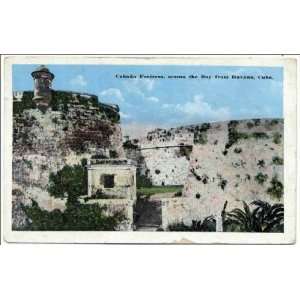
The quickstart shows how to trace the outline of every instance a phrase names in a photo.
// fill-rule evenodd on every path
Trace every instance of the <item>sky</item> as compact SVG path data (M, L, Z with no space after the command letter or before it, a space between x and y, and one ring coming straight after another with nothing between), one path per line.
M52 65L46 65L55 76L52 88L58 90L69 90L96 94L101 102L117 104L120 106L121 122L124 134L128 134L133 137L143 135L147 131L157 128L167 128L198 123L220 121L256 118L283 118L283 69L279 67L254 67L236 66L232 67L195 65ZM21 64L13 65L13 91L33 90L33 81L30 74L39 65ZM236 79L231 76L252 76L252 79ZM133 75L137 78L122 78L122 75ZM144 78L151 75L158 76L163 76L163 78ZM185 76L185 78L172 78L168 76ZM269 76L264 79L258 76ZM228 75L227 79L221 78ZM145 75L141 79L140 75Z

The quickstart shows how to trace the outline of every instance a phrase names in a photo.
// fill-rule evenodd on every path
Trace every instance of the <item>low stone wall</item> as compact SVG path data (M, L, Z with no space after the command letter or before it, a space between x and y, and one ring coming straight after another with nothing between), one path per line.
M172 198L161 198L162 212L162 227L165 231L169 225L176 223L180 223L182 222L187 225L191 225L193 220L203 220L204 218L215 214L216 210L216 207L208 206L200 200L191 198L181 197L176 197Z

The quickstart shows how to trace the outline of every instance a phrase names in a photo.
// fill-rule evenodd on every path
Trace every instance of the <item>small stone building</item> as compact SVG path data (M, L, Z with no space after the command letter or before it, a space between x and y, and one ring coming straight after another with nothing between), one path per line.
M92 197L96 199L128 199L136 201L136 168L129 160L125 159L91 159L88 163L87 167L88 173L88 197Z

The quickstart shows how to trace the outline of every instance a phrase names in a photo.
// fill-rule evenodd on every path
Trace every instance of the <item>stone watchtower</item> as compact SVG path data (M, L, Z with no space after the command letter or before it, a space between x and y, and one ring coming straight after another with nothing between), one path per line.
M50 72L48 68L47 68L43 65L41 65L34 71L31 74L34 80L34 96L33 101L34 99L37 103L39 105L48 107L49 103L51 99L52 92L51 88L52 86L52 82L54 78L54 74Z

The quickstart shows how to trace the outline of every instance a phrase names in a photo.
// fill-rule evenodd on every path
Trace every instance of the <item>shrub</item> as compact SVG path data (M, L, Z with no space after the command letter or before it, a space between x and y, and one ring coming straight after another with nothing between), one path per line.
M247 122L247 127L250 129L254 127L254 124L251 122Z
M109 154L110 158L117 158L118 156L118 155L117 151L113 150L109 150Z
M82 160L82 164L80 165L69 166L69 165L64 166L61 170L56 173L51 173L49 177L49 183L48 192L53 196L57 198L64 198L66 195L69 202L77 202L78 197L82 195L87 195L87 171L85 166L87 161Z
M221 179L218 185L220 188L221 186L222 191L223 189L224 191L227 184L227 180L223 179Z
M182 197L182 191L179 191L175 193L174 196L175 197Z
M235 147L234 152L238 154L242 152L242 148L236 148Z
M254 138L257 139L266 139L270 137L264 132L254 132L250 135Z
M203 184L207 184L209 179L208 175L204 174L202 178L202 180Z
M265 166L265 161L263 160L259 160L257 164L259 167L264 168Z
M209 123L203 123L200 128L200 132L205 132L212 127L211 126Z
M276 119L273 119L270 121L270 125L277 125L279 122L280 121Z
M282 183L278 180L277 176L274 176L271 181L271 187L269 187L266 192L274 198L280 199L283 195L284 188Z
M225 146L225 149L229 149L230 147L236 143L241 139L248 139L248 137L249 137L247 133L238 132L236 129L236 127L238 123L238 121L230 121L228 124L228 141Z
M137 187L138 188L148 187L152 187L152 183L150 179L147 176L143 175L139 174L141 173L137 173L136 181Z
M138 146L134 144L129 140L123 143L123 147L126 149L130 149L134 150L138 149Z
M112 216L108 216L106 213L107 208L98 204L80 204L78 203L70 205L70 203L63 212L57 209L49 212L40 208L36 202L32 201L32 206L26 206L22 205L22 208L26 215L31 221L24 230L35 231L108 231L116 231L119 224L126 219L123 212L115 212Z
M203 133L196 132L194 135L194 143L197 144L203 144L201 145L207 144L207 134L205 132Z
M282 135L278 132L276 132L275 134L274 132L273 138L273 142L276 144L280 144L281 142Z
M87 201L91 199L110 199L113 197L110 195L108 195L104 193L101 189L99 189L90 197L85 197L84 200Z
M155 170L155 174L157 174L157 175L161 173L161 171L157 169Z
M171 224L168 226L168 230L171 231L183 231L188 232L186 231L197 232L212 232L216 231L216 221L211 215L210 217L206 217L203 221L193 220L191 225L186 225L182 222Z
M277 156L276 156L272 158L272 161L274 165L283 165L283 159Z
M266 174L264 174L260 172L261 173L259 173L253 178L261 185L263 185L266 180L268 179L268 175Z
M190 159L190 155L192 151L192 146L182 146L181 148L180 146L179 152L180 156L185 156L188 160Z

